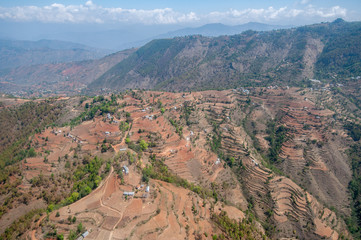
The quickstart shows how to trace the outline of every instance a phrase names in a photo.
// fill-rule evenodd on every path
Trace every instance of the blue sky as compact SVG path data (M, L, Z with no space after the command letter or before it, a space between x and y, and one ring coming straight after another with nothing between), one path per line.
M294 25L301 25L324 21L331 21L339 17L349 21L361 21L361 0L346 0L342 1L330 0L280 0L276 1L262 0L224 0L220 1L210 0L184 0L180 1L158 0L94 0L90 1L50 0L0 0L0 20L19 22L67 23L75 24L84 23L113 24L139 24L158 25L177 24L187 26L200 25L208 23L220 22L225 24L234 25L253 21L273 24Z

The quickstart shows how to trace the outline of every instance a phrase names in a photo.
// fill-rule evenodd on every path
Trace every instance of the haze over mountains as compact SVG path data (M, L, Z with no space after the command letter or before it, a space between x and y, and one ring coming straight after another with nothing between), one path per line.
M105 29L96 25L89 25L83 24L77 25L34 23L17 23L0 21L0 26L3 30L0 34L0 38L5 39L30 40L35 41L43 39L47 39L65 41L78 43L92 47L102 49L121 50L133 47L139 47L154 39L174 37L190 35L218 36L223 35L231 35L240 33L246 30L265 31L269 30L289 27L290 26L271 25L252 22L240 25L231 26L217 23L213 24L207 24L199 27L185 28L179 25L162 25L158 26L136 25L122 26L124 27L114 26L110 26ZM19 29L14 32L13 29Z
M26 41L14 40L0 40L0 69L6 69L24 66L53 63L58 63L97 59L103 57L112 52L109 50L92 48L81 44L76 43L53 40Z
M356 43L361 42L361 22L345 22L341 18L331 23L324 23L289 29L264 32L247 31L238 35L210 38L199 36L193 36L169 39L155 40L142 47L123 61L116 65L97 80L90 84L90 88L108 88L115 89L134 88L174 90L194 90L228 88L235 88L239 86L262 85L274 83L292 85L298 85L303 81L315 77L325 79L329 79L336 74L349 77L361 75L361 68L359 64L361 57L361 47Z
M234 26L229 26L222 24L209 24L196 28L181 28L178 26L168 26L152 28L145 26L135 26L131 28L115 30L104 30L94 27L93 32L89 31L89 26L82 29L73 26L66 30L63 25L51 24L40 24L40 29L30 32L28 31L35 28L31 23L10 23L8 26L1 21L4 31L0 32L0 36L8 39L0 41L0 77L1 81L0 86L0 91L12 91L28 89L39 89L49 90L49 86L65 81L74 81L78 83L77 86L85 86L93 81L115 64L114 57L106 58L100 62L106 62L99 67L92 67L99 61L89 62L78 62L84 60L97 59L115 51L114 49L121 49L142 46L153 39L164 38L172 38L177 36L200 35L208 36L231 35L236 34L249 29L260 31L282 28L282 26L270 25L258 23L251 23ZM8 40L11 38L20 38L25 36L29 39L46 38L56 38L61 40L39 40L35 41L25 40ZM11 31L16 28L22 31ZM175 31L168 31L171 29L179 29ZM75 42L66 42L62 40L73 41ZM46 30L43 33L41 29ZM113 59L108 62L107 59ZM60 29L56 30L59 25ZM97 69L97 73L93 72Z
M234 35L248 30L259 31L267 31L277 29L282 29L291 28L292 26L271 25L267 24L260 23L254 22L250 22L245 24L232 26L226 25L219 23L207 24L199 27L193 28L186 28L166 33L159 36L158 38L164 38L184 36L195 35L209 36L214 37L224 35Z
M16 89L40 89L53 91L52 85L66 82L79 83L84 90L87 85L90 91L98 90L103 88L116 89L138 88L170 90L176 90L233 88L239 86L276 84L297 85L304 84L311 78L332 79L336 73L340 77L348 77L361 75L359 61L361 54L361 49L357 43L361 41L361 22L347 22L339 19L331 23L324 23L295 28L260 32L248 31L236 35L213 37L208 37L199 35L153 40L140 48L114 54L110 57L92 62L75 62L67 64L56 64L18 67L12 70L8 69L0 72L1 90L10 92ZM63 46L64 51L89 53L92 49L75 50L78 45L71 44ZM225 32L225 26L217 24L200 28L196 30L211 35L210 29L220 27ZM3 60L5 66L12 61ZM37 53L36 49L28 51L32 53ZM56 54L46 54L56 58ZM96 63L104 63L95 68ZM51 48L50 41L45 43ZM81 53L73 57L82 57ZM39 56L40 61L46 59ZM14 57L19 59L21 54ZM95 52L102 52L95 48ZM251 24L256 27L260 24ZM94 69L98 69L95 75Z

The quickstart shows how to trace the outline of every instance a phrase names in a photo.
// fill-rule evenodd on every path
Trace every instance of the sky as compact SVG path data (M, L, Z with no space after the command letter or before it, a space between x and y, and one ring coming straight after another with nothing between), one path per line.
M0 20L10 22L30 22L53 23L82 24L131 24L158 25L167 25L176 24L184 26L198 26L209 23L222 23L230 25L235 25L250 22L257 22L286 25L302 25L319 22L332 21L337 18L342 18L348 21L361 21L361 0L345 0L341 1L331 0L278 0L274 1L266 0L183 0L112 0L73 0L0 0Z

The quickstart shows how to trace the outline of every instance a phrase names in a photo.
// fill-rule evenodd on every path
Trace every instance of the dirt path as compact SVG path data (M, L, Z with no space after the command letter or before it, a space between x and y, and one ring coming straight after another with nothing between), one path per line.
M112 175L113 171L113 167L111 167L111 172L107 178L107 179L104 184L105 184L104 188L103 189L102 197L100 199L100 205L105 208L107 208L107 209L117 213L118 215L119 213L119 218L116 223L113 227L112 231L110 231L109 238L109 240L113 239L112 238L113 233L117 225L118 225L122 218L123 213L120 211L114 208L103 203L103 198L105 194L105 192L109 183L109 180Z
M215 181L220 171L224 169L222 167L218 167L220 168L217 168L212 176L211 175L210 181L213 182Z
M32 230L31 235L31 240L38 240L35 235L36 231L36 230L39 226L41 222L46 216L47 215L43 215L38 221L36 224L36 229L34 230Z

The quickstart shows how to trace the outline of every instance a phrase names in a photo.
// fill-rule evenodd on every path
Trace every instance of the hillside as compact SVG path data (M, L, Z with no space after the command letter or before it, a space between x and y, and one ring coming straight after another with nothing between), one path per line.
M352 238L350 231L356 238L360 232L359 220L358 193L360 185L357 149L360 143L360 106L353 97L355 85L359 86L361 80L351 79L343 86L313 84L310 88L279 87L257 88L240 88L231 90L178 93L147 91L131 91L105 96L50 99L25 102L19 99L1 99L1 112L4 118L14 119L26 106L32 106L44 123L31 133L31 122L20 121L11 125L12 132L6 138L10 145L4 145L13 160L2 172L1 198L2 204L0 223L2 236L7 240L26 236L36 239L65 236L73 240L86 230L90 231L88 239L165 239L169 238L210 239L215 235L229 239L245 236L257 239L280 239L285 238L314 239L325 239ZM14 137L21 132L27 140L13 149ZM55 113L44 119L47 111ZM134 192L134 196L124 196L130 192Z
M248 31L238 35L211 38L199 36L191 36L180 38L154 40L140 48L126 59L115 66L89 85L90 89L108 88L113 89L139 88L183 91L209 89L222 89L240 86L265 86L269 84L280 84L294 86L307 84L309 78L320 78L326 81L333 77L347 77L361 75L361 69L359 65L361 50L358 43L361 39L361 22L345 22L340 19L330 23L323 23L291 29L260 32Z
M4 40L0 40L0 69L6 69L18 67L42 64L57 63L77 61L101 58L111 52L108 50L104 50L88 47L84 45L68 42L52 40L27 41L11 40Z

